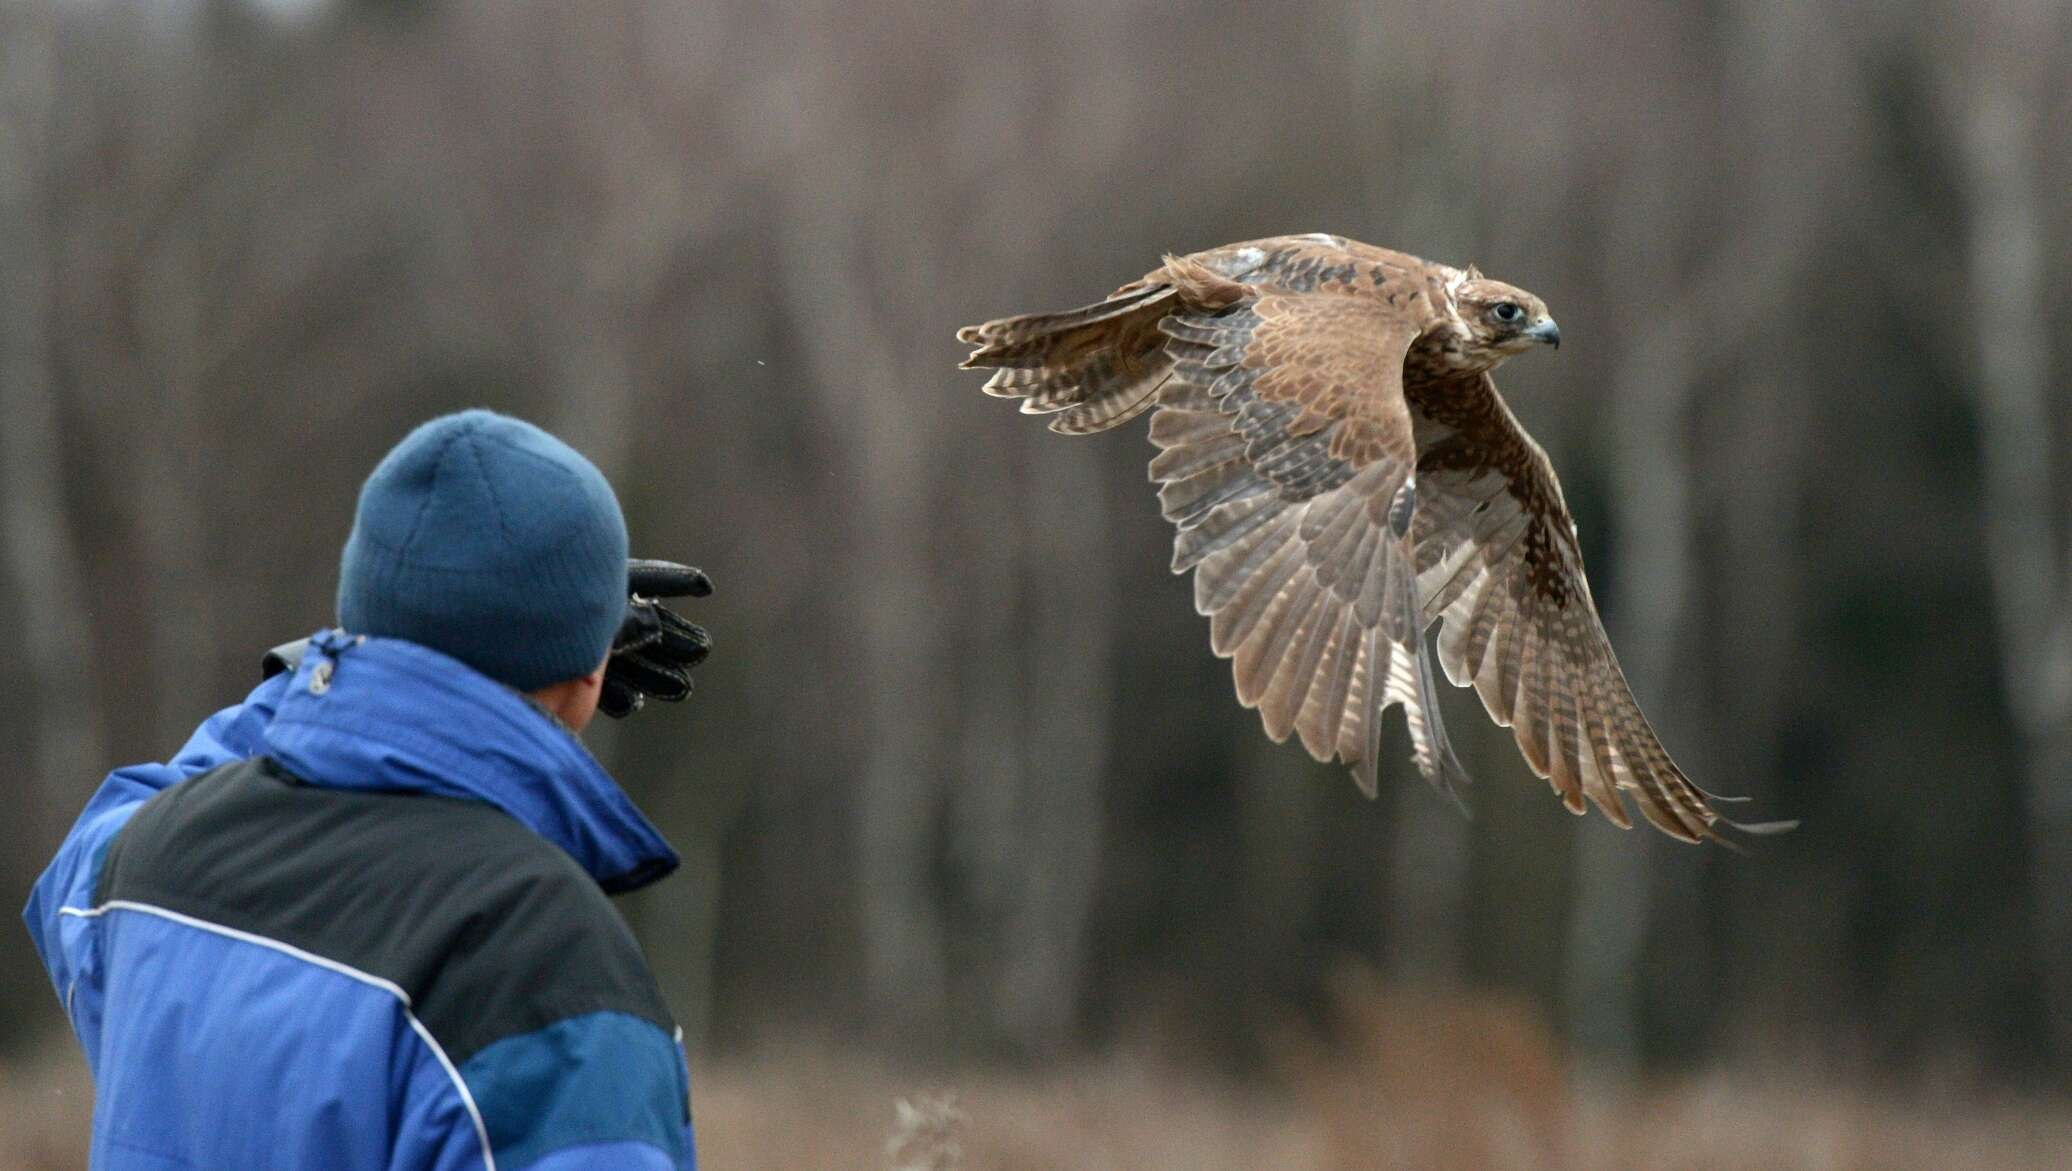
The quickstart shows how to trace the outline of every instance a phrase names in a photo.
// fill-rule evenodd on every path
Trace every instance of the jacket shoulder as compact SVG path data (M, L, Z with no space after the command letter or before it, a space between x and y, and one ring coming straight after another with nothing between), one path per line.
M95 901L126 901L160 907L281 942L394 983L408 996L413 1012L456 1064L507 1036L530 1033L569 1017L606 1011L647 1021L668 1036L675 1027L636 941L609 898L572 857L493 806L480 802L416 794L335 789L305 784L268 758L226 766L159 795L139 810L110 846Z

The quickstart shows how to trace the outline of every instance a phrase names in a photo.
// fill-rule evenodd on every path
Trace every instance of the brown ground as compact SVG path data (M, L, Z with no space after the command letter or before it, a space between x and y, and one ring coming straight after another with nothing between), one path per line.
M1287 1044L1271 1079L1252 1087L1233 1085L1176 1061L1126 1055L1092 1058L1037 1073L974 1072L922 1080L871 1058L801 1046L699 1068L693 1080L703 1167L709 1170L1029 1171L1072 1168L1317 1171L1383 1168L1698 1168L1763 1170L2072 1168L2072 1103L1973 1088L1945 1093L1877 1093L1799 1070L1733 1071L1642 1087L1579 1084L1565 1072L1544 1030L1528 1012L1500 1002L1370 991L1348 999L1338 1045ZM0 1171L76 1171L82 1167L91 1089L69 1042L37 1061L0 1069Z

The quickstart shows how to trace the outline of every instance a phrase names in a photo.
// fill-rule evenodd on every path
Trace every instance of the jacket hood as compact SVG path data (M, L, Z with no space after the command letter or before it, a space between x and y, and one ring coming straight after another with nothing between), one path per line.
M436 651L404 640L354 636L333 629L314 636L263 736L268 754L308 784L331 788L418 793L481 801L494 805L569 854L609 893L638 889L665 876L679 865L678 856L573 733L523 695Z

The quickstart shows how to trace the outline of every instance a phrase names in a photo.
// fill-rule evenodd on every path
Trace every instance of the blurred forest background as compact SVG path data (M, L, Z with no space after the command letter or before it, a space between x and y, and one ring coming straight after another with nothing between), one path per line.
M1801 4L1782 0L1199 3L1102 0L990 5L629 0L0 0L0 869L15 906L103 772L165 755L205 713L243 694L263 648L330 621L337 559L361 477L413 423L467 404L524 414L588 452L620 487L639 553L701 563L721 588L686 610L716 632L696 701L593 734L593 745L687 856L684 873L626 905L692 1038L709 1166L878 1166L895 1095L922 1081L962 1082L972 1166L1865 1165L2049 1164L2072 1149L2061 1093L2072 1080L2072 69L2072 8L2056 0ZM1142 427L1070 441L980 395L952 332L970 320L1088 302L1174 251L1318 229L1485 269L1546 298L1569 345L1510 365L1505 392L1562 471L1612 638L1665 743L1699 783L1804 825L1741 856L1568 816L1464 691L1451 720L1477 784L1470 822L1420 783L1392 726L1381 801L1263 734L1211 654L1145 478ZM84 1094L60 1012L21 929L1 929L0 1126L0 1162L73 1167Z

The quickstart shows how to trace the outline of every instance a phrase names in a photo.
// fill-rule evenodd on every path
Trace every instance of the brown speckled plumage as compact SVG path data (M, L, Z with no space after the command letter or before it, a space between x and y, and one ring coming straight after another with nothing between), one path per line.
M987 393L1017 397L1065 434L1108 429L1153 407L1151 475L1177 532L1173 570L1194 570L1197 610L1210 617L1212 649L1232 659L1238 695L1278 742L1295 733L1315 758L1345 761L1366 793L1375 793L1380 720L1389 705L1404 707L1419 770L1448 793L1467 782L1442 728L1424 631L1441 622L1436 653L1448 679L1476 690L1493 719L1512 728L1523 756L1577 814L1592 802L1619 826L1631 825L1620 791L1657 827L1683 840L1717 839L1725 820L1664 752L1626 684L1591 601L1572 522L1550 463L1501 400L1489 372L1509 356L1560 337L1537 297L1475 273L1337 237L1309 234L1243 242L1175 258L1097 304L1065 313L999 319L958 333L975 348L964 366L994 368Z

